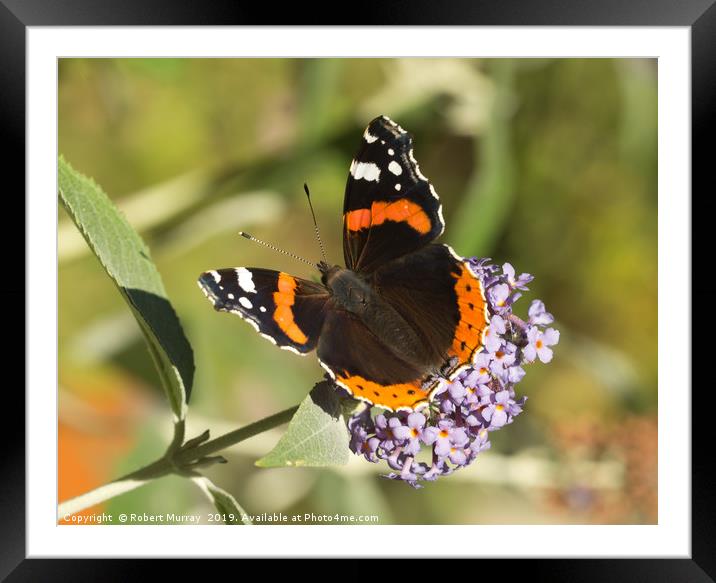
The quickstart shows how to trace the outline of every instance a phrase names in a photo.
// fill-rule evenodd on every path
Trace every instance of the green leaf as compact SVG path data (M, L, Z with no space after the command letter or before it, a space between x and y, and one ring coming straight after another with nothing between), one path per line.
M271 452L256 462L256 466L265 467L299 466L310 467L321 467L346 464L349 459L349 435L341 413L340 401L332 385L325 381L317 384L308 396L303 401L289 424L288 429Z
M192 349L184 334L177 315L168 299L160 276L143 241L95 182L75 170L60 156L58 181L59 195L61 202L90 247L129 305L140 326L157 369L172 410L178 421L184 418L193 380L194 362Z
M248 515L238 503L232 495L217 486L206 477L203 476L191 478L206 495L213 504L226 525L251 525L252 523Z

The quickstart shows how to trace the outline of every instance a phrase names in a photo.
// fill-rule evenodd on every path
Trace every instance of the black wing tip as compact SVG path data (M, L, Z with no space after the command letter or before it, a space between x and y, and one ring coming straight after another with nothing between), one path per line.
M385 126L399 129L404 131L400 126L387 115L381 114L375 118L370 122L369 126L376 124L377 125Z
M215 275L218 272L214 271L208 271L201 273L198 279L199 284L203 287L206 286L212 288L212 289L218 286Z
M388 116L383 114L373 119L367 126L366 132L381 139L390 139L395 140L400 139L410 141L410 134Z
M197 283L206 296L212 303L217 310L222 309L224 306L220 298L220 289L216 277L219 274L215 271L209 271L201 274L198 279Z

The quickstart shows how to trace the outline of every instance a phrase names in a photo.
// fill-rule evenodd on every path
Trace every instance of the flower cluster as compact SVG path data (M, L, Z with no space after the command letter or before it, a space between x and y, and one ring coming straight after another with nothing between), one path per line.
M420 481L433 481L473 462L480 452L490 448L490 433L510 424L522 411L526 397L517 398L515 388L525 375L523 365L539 360L544 363L550 362L553 355L551 347L559 341L559 331L547 327L554 319L546 310L543 302L534 299L529 309L527 322L512 314L512 307L534 277L528 274L516 275L513 266L506 262L502 267L490 264L488 259L471 259L470 266L483 283L490 315L490 324L485 334L485 345L471 366L451 381L446 380L434 391L429 407L413 412L402 411L374 414L372 407L364 406L349 419L348 426L351 434L350 449L374 463L384 459L392 470L386 477L404 481L414 487L420 487Z

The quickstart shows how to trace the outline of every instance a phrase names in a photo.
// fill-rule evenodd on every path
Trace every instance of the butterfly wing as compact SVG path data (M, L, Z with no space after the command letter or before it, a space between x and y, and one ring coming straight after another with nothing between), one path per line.
M428 348L429 361L442 363L441 374L452 379L461 368L473 361L484 345L484 335L489 323L489 315L482 282L471 269L468 261L457 255L446 245L432 244L419 251L393 261L377 269L373 276L373 285L380 296L390 304L417 333Z
M370 272L383 263L421 248L439 236L445 230L440 201L433 187L421 172L413 156L411 136L387 117L382 116L373 120L364 132L361 147L351 165L345 193L343 217L344 231L344 257L347 268L356 271Z
M324 319L328 292L323 286L285 273L267 269L239 267L209 271L202 274L198 280L199 286L217 310L233 313L250 323L261 335L280 347L303 355L313 350L317 345Z
M406 362L399 357L361 322L354 314L337 308L329 308L318 344L318 354L319 362L337 384L345 388L355 397L375 405L393 410L404 409L413 409L428 402L431 386L423 382L424 370Z

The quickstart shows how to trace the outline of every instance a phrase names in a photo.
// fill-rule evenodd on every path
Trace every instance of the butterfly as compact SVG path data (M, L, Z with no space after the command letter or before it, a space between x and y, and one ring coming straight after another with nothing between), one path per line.
M213 270L200 274L199 285L216 310L234 313L251 324L262 336L280 347L304 356L316 349L319 362L335 383L359 399L389 410L415 410L427 405L435 391L472 364L484 345L490 319L483 284L466 259L456 254L449 246L433 242L443 233L445 227L440 200L431 183L421 172L414 157L411 136L388 117L382 115L371 121L363 134L359 150L351 164L345 192L343 215L343 253L346 267L319 262L320 283L270 269L242 267Z

